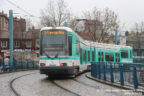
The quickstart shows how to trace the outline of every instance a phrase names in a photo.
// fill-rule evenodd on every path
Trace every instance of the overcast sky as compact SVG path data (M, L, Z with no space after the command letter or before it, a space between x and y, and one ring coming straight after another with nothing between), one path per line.
M121 24L125 24L126 28L122 30L128 30L133 27L135 22L139 22L144 21L144 0L64 0L66 1L68 5L71 9L74 14L78 14L78 15L82 14L82 12L86 10L90 10L95 6L100 9L109 8L114 11L118 14L121 22ZM38 22L38 18L35 18L40 16L40 10L46 7L48 0L9 0L11 1L18 5L22 8L28 12L32 14L36 17L31 20ZM24 18L28 18L28 16L24 16L28 14L20 10L11 4L6 1L8 0L0 0L0 11L4 10L4 12L8 14L8 10L11 9L15 12L13 13L21 13L19 14L15 14L15 16L23 16Z

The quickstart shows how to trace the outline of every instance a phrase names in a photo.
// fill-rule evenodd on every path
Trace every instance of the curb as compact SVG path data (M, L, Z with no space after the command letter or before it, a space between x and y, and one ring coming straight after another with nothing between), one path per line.
M134 90L136 92L143 92L143 91L139 89L135 89L132 87L128 86L124 86L117 83L111 83L111 82L98 79L92 76L91 75L90 73L86 73L85 76L90 79L101 83L104 84L112 86L118 88L128 90Z
M0 75L5 74L7 74L17 72L26 71L37 70L39 69L24 69L22 70L12 71L4 72L0 72Z

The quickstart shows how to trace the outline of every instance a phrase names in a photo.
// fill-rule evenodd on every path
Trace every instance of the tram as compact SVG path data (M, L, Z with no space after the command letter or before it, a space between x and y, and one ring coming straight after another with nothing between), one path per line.
M115 45L111 44L107 44L89 41L85 40L82 38L70 28L66 27L45 27L41 29L39 37L40 45L40 55L39 59L40 71L41 74L45 74L49 76L58 75L74 75L78 74L78 72L88 69L90 69L90 65L92 61L99 62L133 62L133 51L131 47L129 46Z

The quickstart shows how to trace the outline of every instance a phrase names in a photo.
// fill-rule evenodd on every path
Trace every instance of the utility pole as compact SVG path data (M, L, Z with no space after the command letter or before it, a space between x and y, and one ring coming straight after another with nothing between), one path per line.
M13 64L13 11L11 10L9 10L9 36L10 40L9 38L10 48L10 68L12 68Z
M63 26L65 27L69 27L68 26L67 22L64 22Z
M117 45L118 44L117 39L117 32L118 32L116 28L115 30L115 44Z

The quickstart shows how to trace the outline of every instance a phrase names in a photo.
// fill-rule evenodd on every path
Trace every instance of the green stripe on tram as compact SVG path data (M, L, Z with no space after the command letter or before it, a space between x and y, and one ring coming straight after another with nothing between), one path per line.
M56 57L58 58L53 57L49 58L45 57L40 57L40 60L63 60L61 59L70 60L78 60L80 58L78 57Z

